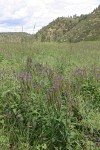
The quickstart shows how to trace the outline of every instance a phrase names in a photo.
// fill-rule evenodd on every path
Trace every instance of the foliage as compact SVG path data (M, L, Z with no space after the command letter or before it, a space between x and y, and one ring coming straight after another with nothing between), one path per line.
M100 101L100 61L99 57L100 51L99 52L100 42L84 42L72 44L63 43L35 43L28 45L30 43L26 43L9 43L5 44L0 43L0 111L0 149L3 150L15 149L16 150L60 150L89 150L90 148L99 150L100 122Z

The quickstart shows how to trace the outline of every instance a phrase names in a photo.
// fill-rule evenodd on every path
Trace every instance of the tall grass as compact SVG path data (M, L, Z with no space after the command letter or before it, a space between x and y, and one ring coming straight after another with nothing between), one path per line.
M99 150L100 146L100 102L100 49L100 42L81 42L79 43L72 44L60 43L62 44L54 43L25 43L19 44L14 43L0 44L0 149L3 150L59 150Z

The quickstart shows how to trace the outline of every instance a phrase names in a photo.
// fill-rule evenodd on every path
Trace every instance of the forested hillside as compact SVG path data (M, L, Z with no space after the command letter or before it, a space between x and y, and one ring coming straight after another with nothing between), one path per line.
M58 41L62 42L64 41L75 42L85 40L83 41L90 40L99 40L100 38L100 6L97 8L91 13L87 15L83 15L79 16L75 15L70 17L59 17L48 25L44 27L39 31L37 33L35 36L35 39L38 41Z

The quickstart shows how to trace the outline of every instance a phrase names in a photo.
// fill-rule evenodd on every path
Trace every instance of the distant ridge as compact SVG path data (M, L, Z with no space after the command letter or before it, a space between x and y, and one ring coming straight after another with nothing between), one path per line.
M100 6L99 4L98 8L94 9L95 10L91 13L87 15L83 15L79 16L74 15L73 17L59 17L55 20L50 23L46 26L44 27L35 34L35 39L36 41L40 41L45 42L43 41L52 42L50 41L62 42L66 41L71 42L85 41L92 40L100 40Z
M19 42L26 41L26 38L28 41L29 37L31 37L31 34L29 34L25 32L0 32L0 42Z

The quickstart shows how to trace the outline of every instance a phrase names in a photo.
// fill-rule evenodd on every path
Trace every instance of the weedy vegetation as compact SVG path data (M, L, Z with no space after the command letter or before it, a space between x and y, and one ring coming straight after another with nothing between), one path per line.
M32 43L28 42L12 42L0 43L0 150L100 150L100 41L91 42L67 43Z

